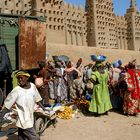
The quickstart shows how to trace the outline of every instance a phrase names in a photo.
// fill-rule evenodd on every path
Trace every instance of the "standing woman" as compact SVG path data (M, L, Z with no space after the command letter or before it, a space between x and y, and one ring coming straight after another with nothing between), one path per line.
M128 115L132 115L136 116L140 111L140 91L139 76L137 70L135 68L135 63L133 62L129 62L128 66L127 67L126 75L125 80L127 84L127 90L125 92L124 97L123 112L124 114Z
M49 91L49 84L48 84L50 80L50 73L46 68L46 63L43 61L38 61L38 64L40 69L38 73L38 76L36 77L39 77L43 79L43 84L42 85L38 87L39 92L43 100L42 99L42 104L46 106L49 106L49 100L50 96Z
M109 110L112 108L112 107L109 95L108 84L109 73L108 72L105 68L104 70L104 66L102 62L96 62L95 67L96 65L96 70L92 72L91 81L92 81L94 85L93 87L93 91L92 98L90 104L89 111L94 113L98 115L105 114L107 115Z
M55 71L56 71L54 75L55 77L55 88L56 102L58 102L58 103L67 101L67 89L66 84L64 78L64 69L63 65L61 61L59 62L60 61L56 62L56 64Z
M65 69L67 84L68 94L68 101L72 100L73 98L73 91L72 86L74 79L75 81L75 75L74 77L75 73L78 73L79 76L81 76L81 72L73 66L73 64L70 60L67 64L67 67Z

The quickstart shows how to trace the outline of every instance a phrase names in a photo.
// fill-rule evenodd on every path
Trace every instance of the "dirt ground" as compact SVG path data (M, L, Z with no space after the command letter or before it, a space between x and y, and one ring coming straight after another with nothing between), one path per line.
M140 116L136 117L128 117L120 114L116 112L109 112L109 115L107 116L93 117L95 116L85 116L79 113L75 115L75 117L69 120L56 119L58 120L56 127L52 126L49 126L41 136L41 140L139 140L140 138ZM0 140L17 140L17 138L16 134L8 137L4 137L0 138Z

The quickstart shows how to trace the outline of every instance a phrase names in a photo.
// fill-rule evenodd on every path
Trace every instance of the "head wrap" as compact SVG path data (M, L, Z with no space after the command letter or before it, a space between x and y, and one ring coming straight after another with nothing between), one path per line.
M97 55L92 55L90 56L92 61L99 62L104 62L107 58L107 57L103 55L95 56Z
M116 68L117 68L122 65L122 61L120 60L116 60L118 61L113 62L113 67Z
M30 74L28 72L24 71L19 71L18 73L17 71L16 77L21 76L31 77L30 76Z
M136 59L132 60L131 63L130 61L128 65L132 66L136 66Z
M122 61L120 60L118 60L118 64L121 65L122 65Z
M114 68L118 68L119 66L118 60L117 62L114 62L113 65Z
M101 62L96 62L95 66L98 67L102 66L104 64Z

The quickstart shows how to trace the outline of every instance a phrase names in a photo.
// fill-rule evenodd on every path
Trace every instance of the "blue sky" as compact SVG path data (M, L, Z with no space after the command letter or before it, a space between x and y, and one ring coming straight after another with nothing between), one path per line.
M130 0L113 0L114 6L114 12L118 15L124 15L126 11L126 10L130 5ZM84 7L85 3L86 0L64 0L66 3L70 3L78 5L83 5ZM140 0L136 0L137 7L140 13Z

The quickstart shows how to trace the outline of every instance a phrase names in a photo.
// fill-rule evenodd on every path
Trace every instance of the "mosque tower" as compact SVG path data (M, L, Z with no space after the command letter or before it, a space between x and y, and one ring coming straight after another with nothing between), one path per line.
M135 0L131 0L130 4L130 8L134 8L135 10L136 7Z
M87 17L86 15L87 21L87 42L88 46L92 46L96 47L96 42L97 44L96 40L95 35L95 30L94 26L95 28L95 23L94 12L93 12L95 8L93 4L93 0L86 0L85 9L86 13Z
M140 45L139 47L140 41L140 18L137 7L136 8L136 4L135 0L130 0L130 6L127 10L126 15L125 13L125 18L127 22L127 27L128 43L128 49L131 50L139 51L140 49Z
M88 46L97 47L95 46L102 48L113 48L117 49L117 41L115 37L115 20L113 10L113 5L112 0L86 0L86 8L85 8L87 16L87 40Z

